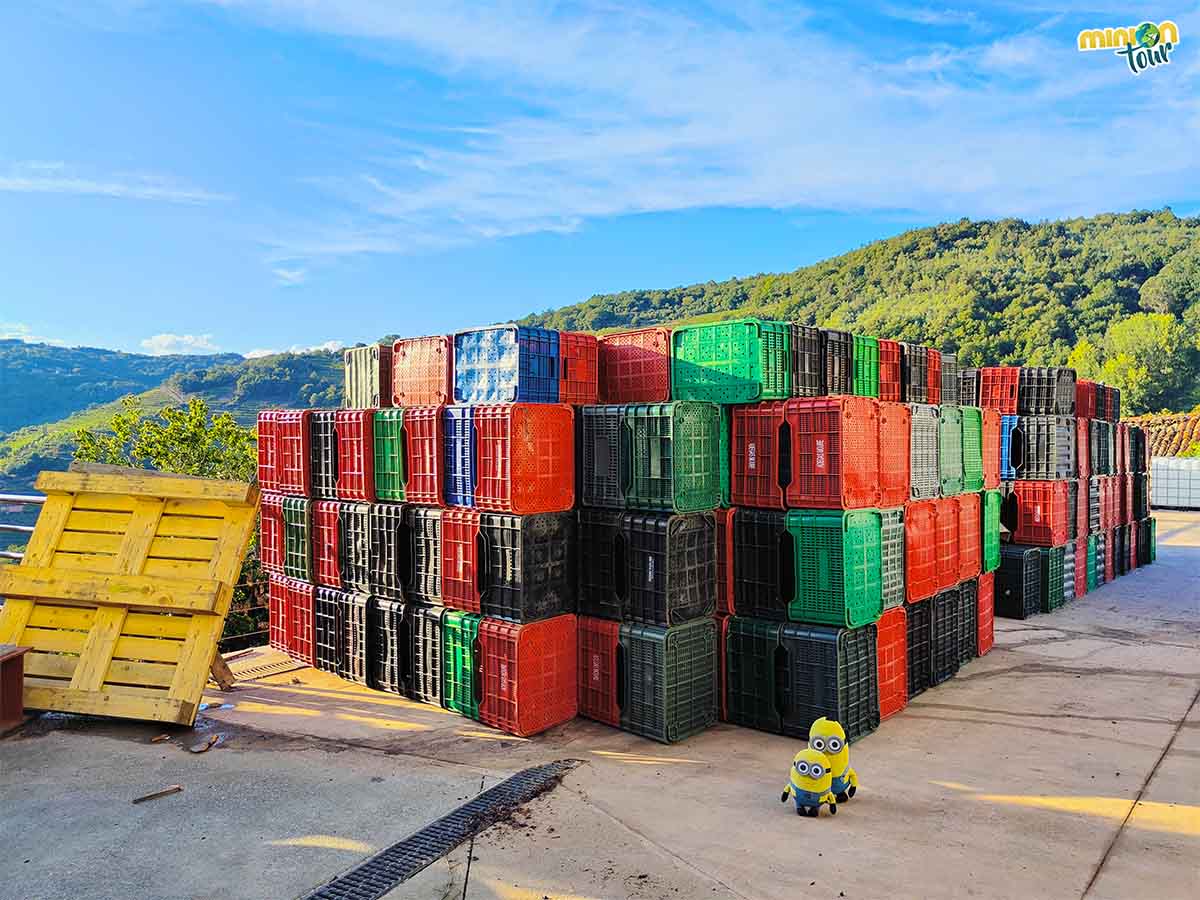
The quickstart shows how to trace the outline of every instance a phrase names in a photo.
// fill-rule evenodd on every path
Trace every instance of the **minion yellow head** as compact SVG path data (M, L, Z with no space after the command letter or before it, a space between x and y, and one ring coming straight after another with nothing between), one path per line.
M808 737L808 747L827 755L835 775L841 775L849 764L849 750L844 729L838 722L822 717L813 722Z
M793 760L791 778L792 783L805 790L820 794L824 794L830 790L832 782L832 774L828 758L822 753L813 749L805 749L796 753Z

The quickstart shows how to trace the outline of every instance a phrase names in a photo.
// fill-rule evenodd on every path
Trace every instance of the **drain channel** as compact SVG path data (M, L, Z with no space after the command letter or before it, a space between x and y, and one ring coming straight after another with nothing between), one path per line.
M483 831L511 811L556 786L563 775L576 764L576 760L562 760L523 770L413 834L364 861L306 896L305 900L376 900L452 851L460 844Z

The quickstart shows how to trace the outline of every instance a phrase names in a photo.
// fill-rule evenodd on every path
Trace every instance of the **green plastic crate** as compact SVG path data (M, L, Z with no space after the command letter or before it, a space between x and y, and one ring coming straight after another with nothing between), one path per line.
M731 448L732 408L726 404L719 407L720 412L719 425L719 468L721 507L726 508L731 507Z
M1065 547L1059 547L1044 548L1040 555L1041 575L1040 585L1041 597L1041 612L1050 613L1065 603L1063 591Z
M939 407L938 423L938 447L940 492L943 497L955 496L963 492L963 420L961 407L944 405Z
M481 615L456 611L447 611L442 620L443 705L473 719L479 720L480 697L482 685L478 683L476 649Z
M1156 561L1157 551L1157 538L1156 519L1150 517L1150 558L1151 562Z
M717 627L715 619L705 618L667 629L658 626L622 625L618 637L627 661L624 690L626 699L621 716L621 727L635 734L666 743L682 740L716 723L718 706Z
M1088 591L1095 590L1098 584L1097 579L1097 546L1096 535L1093 534L1088 536L1087 547L1087 565L1086 569L1087 579L1087 587Z
M720 414L717 406L705 402L682 401L666 404L643 404L627 406L625 414L626 439L629 445L629 479L625 494L626 504L629 508L682 512L708 511L718 507L721 500L720 473Z
M877 338L869 336L855 335L853 339L853 393L860 396L879 397L879 347Z
M982 567L984 573L997 571L1000 564L1000 547L1001 513L1003 498L1000 490L989 490L982 492Z
M403 421L403 410L399 408L377 410L374 419L374 474L376 494L379 500L405 501L405 485L408 477L405 468L406 451Z
M784 399L791 396L791 328L786 322L757 319L740 319L676 328L672 335L672 397L677 400L702 400L718 403L746 403L772 399Z
M984 484L982 449L982 409L974 406L959 406L961 412L963 488L964 492L975 492L983 490Z
M789 605L789 619L808 623L829 624L854 628L875 622L882 613L882 516L878 510L835 511L831 510L792 510L787 515L787 527L795 539L796 597Z
M308 498L284 497L282 503L282 511L284 531L284 574L288 577L310 582L314 581L313 574L311 529L311 502Z
M730 723L775 733L781 733L783 701L779 665L784 660L779 652L781 623L735 616L729 619L725 640L726 677L725 682L727 719Z

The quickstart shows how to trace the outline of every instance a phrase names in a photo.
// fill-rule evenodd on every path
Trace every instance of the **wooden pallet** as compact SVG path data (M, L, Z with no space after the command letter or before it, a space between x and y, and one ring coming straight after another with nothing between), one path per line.
M35 486L47 496L20 566L0 566L0 595L8 598L0 613L0 642L33 647L25 659L24 703L27 708L192 724L213 661L245 553L252 538L258 501L256 485L162 474L145 470L75 464L70 472L42 472Z

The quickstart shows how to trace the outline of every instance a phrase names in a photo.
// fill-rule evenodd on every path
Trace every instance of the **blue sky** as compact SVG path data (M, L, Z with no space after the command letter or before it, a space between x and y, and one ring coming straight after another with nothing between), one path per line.
M0 9L5 54L0 54L0 335L148 352L259 351L369 340L386 333L425 334L502 320L616 290L667 286L794 268L910 228L965 216L1039 219L1169 205L1182 214L1200 213L1200 6L1106 4L903 2L810 6L778 2L405 3L398 0L114 0L86 3L57 0ZM1079 29L1136 24L1145 19L1176 21L1182 34L1171 64L1134 77L1112 52L1078 53L1074 41Z

